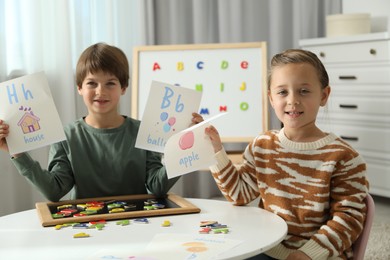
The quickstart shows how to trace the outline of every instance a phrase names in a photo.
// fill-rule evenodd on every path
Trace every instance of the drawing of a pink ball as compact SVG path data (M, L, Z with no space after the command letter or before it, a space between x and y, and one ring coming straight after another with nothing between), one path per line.
M172 118L169 118L168 123L171 127L172 126L175 124L176 120L176 118L175 117L171 117Z
M179 147L183 150L184 150L188 149L192 147L194 143L194 133L191 131L189 131L181 136L179 142Z

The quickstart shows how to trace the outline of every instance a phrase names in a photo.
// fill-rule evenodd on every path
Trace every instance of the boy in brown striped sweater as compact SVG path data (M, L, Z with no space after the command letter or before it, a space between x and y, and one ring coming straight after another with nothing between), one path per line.
M205 129L212 142L216 153L217 164L209 168L219 188L225 197L236 205L245 205L260 196L259 206L282 217L288 223L288 234L280 244L266 252L253 258L254 259L352 259L353 255L351 247L362 231L366 212L364 200L368 191L368 183L366 179L366 164L360 155L344 141L332 133L325 133L318 128L315 123L319 108L326 105L330 92L328 75L323 65L314 53L302 50L288 50L273 57L268 78L268 94L270 102L278 118L283 124L283 129L276 131L269 131L255 138L247 147L243 155L244 160L242 166L234 166L224 150L217 131L213 126Z

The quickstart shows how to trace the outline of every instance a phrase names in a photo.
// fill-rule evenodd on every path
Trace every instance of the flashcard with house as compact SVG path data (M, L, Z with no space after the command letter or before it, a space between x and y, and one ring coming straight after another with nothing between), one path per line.
M10 154L14 154L28 151L55 143L60 141L65 140L65 136L62 124L52 97L48 82L44 72L39 72L10 80L5 82L0 83L0 118L10 125L10 132L8 137L6 138Z

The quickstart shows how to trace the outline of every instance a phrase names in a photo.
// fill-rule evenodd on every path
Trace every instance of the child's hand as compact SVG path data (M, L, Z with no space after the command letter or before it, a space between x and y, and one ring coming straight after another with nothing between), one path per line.
M288 260L311 260L311 258L304 253L298 250L296 251L295 251L289 254L289 256L285 259Z
M208 126L210 127L206 127L205 132L210 138L212 144L214 148L214 152L218 152L222 150L222 143L217 130L214 126ZM197 113L192 113L192 124L190 125L195 125L203 121L203 117Z
M214 152L216 153L220 151L223 148L221 140L219 134L217 130L214 126L210 126L206 128L205 127L205 131L206 135L208 135L211 141L214 148Z
M190 126L192 126L201 122L204 121L203 117L199 114L194 112L193 114L192 112L192 122Z
M219 134L217 130L214 126L210 126L206 128L205 127L205 132L209 137L212 143L215 152L221 151L223 147L220 138ZM205 120L203 118L200 114L196 113L192 113L193 118L192 119L192 125L194 125L203 121Z
M2 150L8 152L8 145L7 145L5 137L7 137L9 133L9 125L5 124L3 120L0 119L0 150Z

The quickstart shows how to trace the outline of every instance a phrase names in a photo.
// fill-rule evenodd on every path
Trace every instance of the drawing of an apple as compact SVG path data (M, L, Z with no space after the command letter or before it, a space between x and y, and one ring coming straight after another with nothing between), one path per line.
M188 149L192 147L194 143L194 133L192 131L188 131L190 132L187 132L180 137L179 143L179 147L183 150L184 150Z

